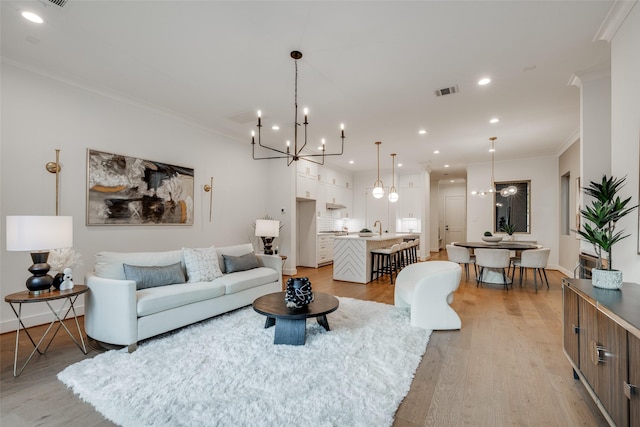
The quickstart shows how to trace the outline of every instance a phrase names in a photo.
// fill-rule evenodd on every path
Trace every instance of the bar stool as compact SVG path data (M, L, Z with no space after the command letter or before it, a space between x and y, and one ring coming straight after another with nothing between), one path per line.
M394 284L394 272L397 277L398 270L398 266L400 262L399 258L400 244L395 244L389 248L380 248L371 250L372 259L371 268L371 280L375 280L385 274L390 274L391 284Z
M399 268L401 269L408 265L409 265L409 260L408 251L409 243L405 241L401 242L403 243L400 243L398 255L399 259Z
M413 249L414 249L415 240L412 240L407 242L407 247L405 253L406 253L407 265L413 264L415 262Z

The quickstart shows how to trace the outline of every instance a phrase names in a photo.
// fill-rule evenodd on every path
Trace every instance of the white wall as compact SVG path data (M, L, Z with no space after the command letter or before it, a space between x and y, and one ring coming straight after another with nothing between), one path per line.
M430 234L429 232L430 243L429 252L439 252L439 238L440 234L444 239L444 228L442 228L440 224L444 221L442 213L443 212L440 208L439 201L440 193L438 180L430 181L430 201L429 205L430 215Z
M558 244L559 222L558 218L559 204L558 173L558 157L540 157L506 161L495 161L495 182L506 181L531 180L531 235L515 234L516 240L537 240L539 244L551 249L549 268L557 268L558 260ZM467 199L467 241L480 241L484 231L493 230L493 197L482 198L468 194ZM469 164L467 170L467 188L474 188L474 182L476 187L481 188L488 187L491 174L491 162Z
M580 202L580 192L576 187L576 180L580 175L580 140L573 143L568 149L563 152L559 158L558 182L560 183L562 176L569 174L569 226L570 230L576 229L576 225L575 216L577 213L575 209L576 205L576 199ZM576 238L576 233L570 231L568 235L563 235L559 228L559 269L569 277L573 277L573 273L575 268L578 263L581 243L580 239ZM558 214L560 224L562 212L559 209Z
M75 281L82 284L85 272L92 268L95 253L99 251L158 251L183 247L220 246L251 241L251 222L265 213L275 216L288 200L286 172L274 173L269 161L252 161L249 142L241 143L191 125L180 119L154 110L76 87L2 63L1 83L2 87L0 172L1 212L0 290L3 295L24 290L31 260L28 253L6 251L4 235L6 215L53 215L55 211L55 176L45 170L45 163L55 160L55 148L61 149L62 168L60 190L61 214L74 216L74 248L82 254L83 266L74 272ZM89 148L195 168L195 220L193 226L85 226L86 183L86 155ZM47 313L45 304L32 304L24 307L28 325L49 321L41 313ZM8 304L2 303L0 307L0 331L15 329L15 318ZM213 195L213 222L209 223L209 194L202 190L203 185L209 183L214 176Z
M640 134L640 56L637 51L640 44L640 6L637 2L613 39L611 47L612 106L612 165L611 170L613 175L618 177L627 176L627 183L622 192L627 197L631 196L634 204L638 203L639 188ZM636 211L619 222L618 227L631 235L615 246L613 253L613 267L623 271L624 281L640 283L640 256L638 256L638 212Z

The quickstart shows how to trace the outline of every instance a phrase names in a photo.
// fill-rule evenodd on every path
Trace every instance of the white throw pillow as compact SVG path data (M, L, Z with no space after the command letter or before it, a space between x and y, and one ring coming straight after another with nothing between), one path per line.
M189 283L198 282L207 282L223 276L223 274L219 266L217 254L214 245L209 248L183 248L183 254Z

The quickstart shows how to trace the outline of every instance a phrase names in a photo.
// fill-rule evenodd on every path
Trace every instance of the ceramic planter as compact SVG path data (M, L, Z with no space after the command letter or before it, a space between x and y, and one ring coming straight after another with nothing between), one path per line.
M623 282L622 271L616 270L611 270L597 269L593 268L592 271L592 282L593 286L600 288L607 289L621 289Z

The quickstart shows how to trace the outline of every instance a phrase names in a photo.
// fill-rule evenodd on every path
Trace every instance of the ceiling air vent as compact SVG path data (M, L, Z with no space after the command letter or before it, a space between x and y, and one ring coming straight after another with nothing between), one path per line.
M459 90L457 84L453 86L444 88L436 90L435 91L436 96L440 97L441 96L449 95L457 93Z
M68 1L69 0L41 0L42 3L46 5L54 5L60 8L64 7Z

